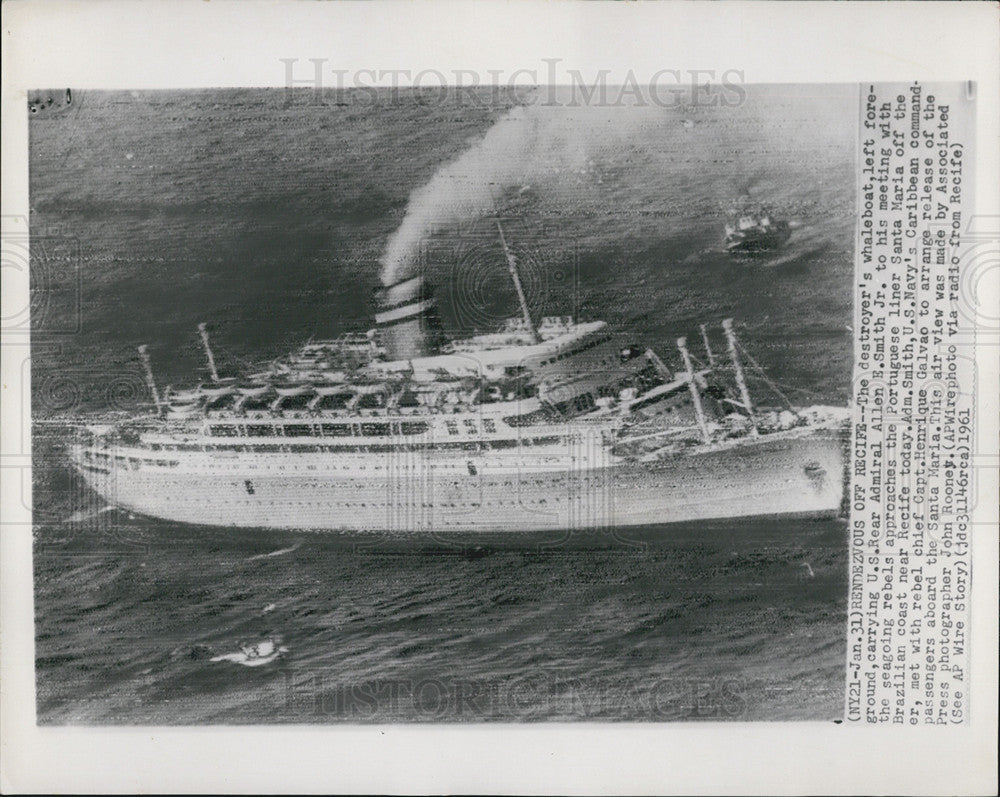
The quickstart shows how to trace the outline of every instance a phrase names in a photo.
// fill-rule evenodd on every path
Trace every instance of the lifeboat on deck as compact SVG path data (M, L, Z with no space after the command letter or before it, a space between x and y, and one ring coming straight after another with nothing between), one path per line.
M175 390L172 388L168 388L166 398L167 402L172 406L179 406L191 404L197 404L201 399L203 394L198 388L179 390Z
M199 392L210 401L213 401L236 393L236 379L222 379L217 381L199 386Z
M250 399L259 399L266 395L271 389L271 385L267 384L248 384L237 387L237 392L243 397Z
M171 387L167 387L165 400L168 417L173 419L188 418L201 410L204 396L200 389L196 388L192 389L175 390Z
M167 417L173 419L178 419L191 417L199 412L201 408L200 403L196 403L176 404L172 403L168 406L167 413Z
M313 384L312 388L318 396L330 396L349 393L353 392L349 386L344 382L325 382L323 383Z
M299 383L297 384L277 384L272 387L280 398L288 398L308 395L313 393L314 389L312 385Z

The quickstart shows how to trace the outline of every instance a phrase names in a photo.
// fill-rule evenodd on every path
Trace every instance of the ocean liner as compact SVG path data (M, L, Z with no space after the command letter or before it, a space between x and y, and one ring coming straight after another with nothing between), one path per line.
M843 498L847 409L832 406L755 408L747 384L747 371L756 364L736 338L731 320L721 322L725 351L713 352L709 331L701 326L703 361L679 338L675 370L651 349L622 343L603 322L560 317L531 318L518 275L517 262L499 232L521 312L497 331L446 340L432 291L422 276L410 277L380 290L374 330L329 341L312 341L265 370L238 379L219 376L205 324L199 327L210 377L196 388L159 391L146 347L140 348L154 408L110 423L85 423L70 458L89 485L111 505L133 513L186 523L249 528L421 532L567 531L767 515L836 515Z

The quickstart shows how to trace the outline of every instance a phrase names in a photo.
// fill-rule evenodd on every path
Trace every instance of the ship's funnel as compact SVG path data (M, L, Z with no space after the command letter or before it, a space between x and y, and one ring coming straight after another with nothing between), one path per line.
M380 290L377 294L378 308L375 319L388 360L403 360L436 354L443 340L443 329L431 288L418 276L403 280Z

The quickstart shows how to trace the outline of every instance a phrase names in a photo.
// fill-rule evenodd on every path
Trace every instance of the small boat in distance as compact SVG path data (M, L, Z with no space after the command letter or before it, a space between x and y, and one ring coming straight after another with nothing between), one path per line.
M787 241L791 234L791 226L787 221L775 219L766 208L753 209L743 208L733 216L725 228L725 247L727 252L734 256L752 255L777 249Z

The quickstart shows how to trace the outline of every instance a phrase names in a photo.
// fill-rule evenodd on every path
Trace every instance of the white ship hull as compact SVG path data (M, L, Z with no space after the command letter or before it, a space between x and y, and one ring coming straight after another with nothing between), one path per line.
M698 448L651 462L617 461L602 446L552 452L537 451L515 460L477 452L438 458L394 453L361 467L328 455L274 454L256 456L197 453L133 470L127 463L134 450L113 448L105 457L108 466L94 466L82 447L75 450L73 459L90 486L108 502L127 511L183 523L230 527L336 531L385 531L405 533L589 530L701 520L774 515L836 515L843 499L844 454L842 436L835 428L801 429Z

